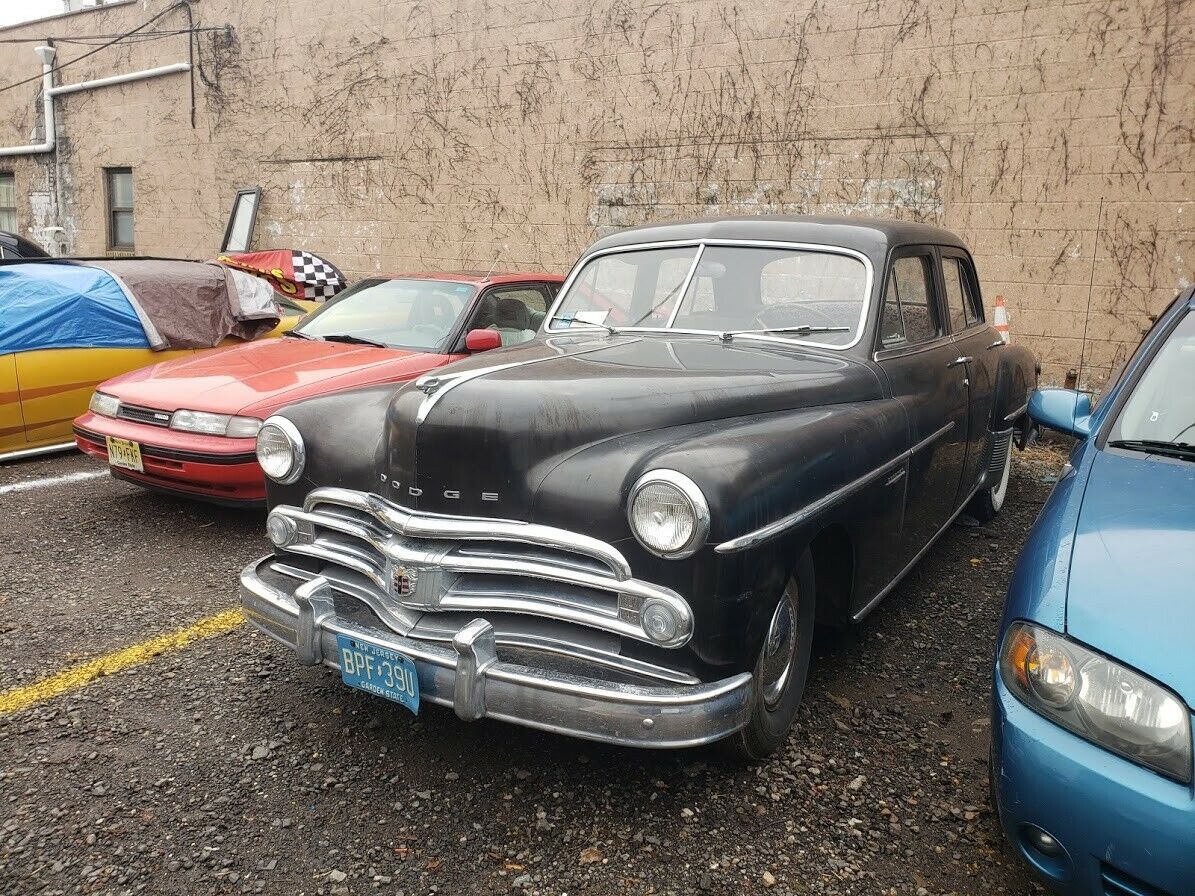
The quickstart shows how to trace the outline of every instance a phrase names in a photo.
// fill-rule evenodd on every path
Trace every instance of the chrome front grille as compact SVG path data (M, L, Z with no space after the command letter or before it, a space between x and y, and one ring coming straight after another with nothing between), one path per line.
M116 415L118 418L149 425L168 427L171 419L171 413L160 410L121 403Z
M318 489L309 495L302 508L281 506L271 513L289 520L290 539L279 549L315 560L333 587L368 604L384 622L399 631L409 630L423 614L445 613L526 615L596 629L666 647L680 647L692 634L692 613L686 601L673 590L633 578L626 560L614 547L578 533L515 521L443 516L410 511L373 494L339 489ZM643 622L643 610L655 602L679 621L674 635L665 639L650 636Z

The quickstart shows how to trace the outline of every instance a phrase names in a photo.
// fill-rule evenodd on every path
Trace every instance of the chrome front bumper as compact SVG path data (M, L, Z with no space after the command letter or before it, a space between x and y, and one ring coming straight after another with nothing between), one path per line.
M498 661L493 628L483 619L475 619L456 633L450 648L338 617L327 580L318 576L288 591L269 583L258 570L273 559L268 556L245 567L240 578L240 599L248 620L266 634L295 650L301 663L340 669L336 635L343 634L411 658L418 671L421 699L452 708L466 721L487 717L570 736L623 745L653 748L676 748L698 745L721 739L742 728L749 721L752 675L744 673L709 684L650 686L629 685Z

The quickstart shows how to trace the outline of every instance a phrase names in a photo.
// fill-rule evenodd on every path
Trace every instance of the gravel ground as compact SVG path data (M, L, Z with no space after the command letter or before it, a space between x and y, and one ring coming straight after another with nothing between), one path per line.
M841 634L821 633L800 721L782 755L754 768L738 765L714 748L654 754L594 745L484 721L467 725L434 705L420 716L343 687L334 673L296 665L289 653L243 626L0 719L0 894L65 893L474 894L1025 894L1038 892L996 834L986 795L990 662L1002 599L1016 554L1063 458L1040 453L1016 461L1007 510L986 528L954 527L868 621ZM0 495L0 691L234 607L236 571L266 549L259 516L153 496L105 477ZM94 468L82 456L67 456L0 467L0 485Z

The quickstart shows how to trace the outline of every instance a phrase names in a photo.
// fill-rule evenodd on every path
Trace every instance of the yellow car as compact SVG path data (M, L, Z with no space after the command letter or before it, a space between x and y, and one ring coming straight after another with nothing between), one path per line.
M115 280L99 268L67 264L24 264L0 266L0 461L73 448L72 420L87 410L95 386L113 376L176 357L243 344L242 339L227 337L213 348L181 348L151 349L146 327L153 327L141 308L135 308ZM292 328L317 303L290 299L273 294L280 320L277 326L256 338L275 337ZM179 303L197 300L183 289L178 296Z

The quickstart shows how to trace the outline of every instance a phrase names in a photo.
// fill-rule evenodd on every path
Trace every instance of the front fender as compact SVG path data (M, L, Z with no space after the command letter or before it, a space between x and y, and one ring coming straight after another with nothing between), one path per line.
M378 459L389 401L399 385L386 384L307 399L284 407L276 414L290 420L298 429L304 441L306 460L302 476L289 486L266 480L267 506L271 508L279 504L301 506L306 495L316 487L337 487L382 493L377 481Z
M906 414L896 401L878 400L708 422L612 438L573 453L544 476L536 494L534 521L582 531L618 546L638 576L674 589L691 603L698 623L689 649L705 669L728 666L738 671L750 668L768 616L811 538L836 515L834 507L747 550L720 554L715 546L804 509L900 456L909 447ZM704 492L711 509L711 530L707 545L690 558L670 561L651 554L632 536L625 503L636 480L647 470L671 468L691 478Z
M879 400L724 420L618 437L571 454L542 479L536 498L535 521L572 526L584 518L588 530L611 542L632 537L624 507L629 491L641 474L652 469L667 468L686 474L703 490L711 509L710 543L714 545L742 536L814 503L901 454L909 446L905 412L895 400Z

